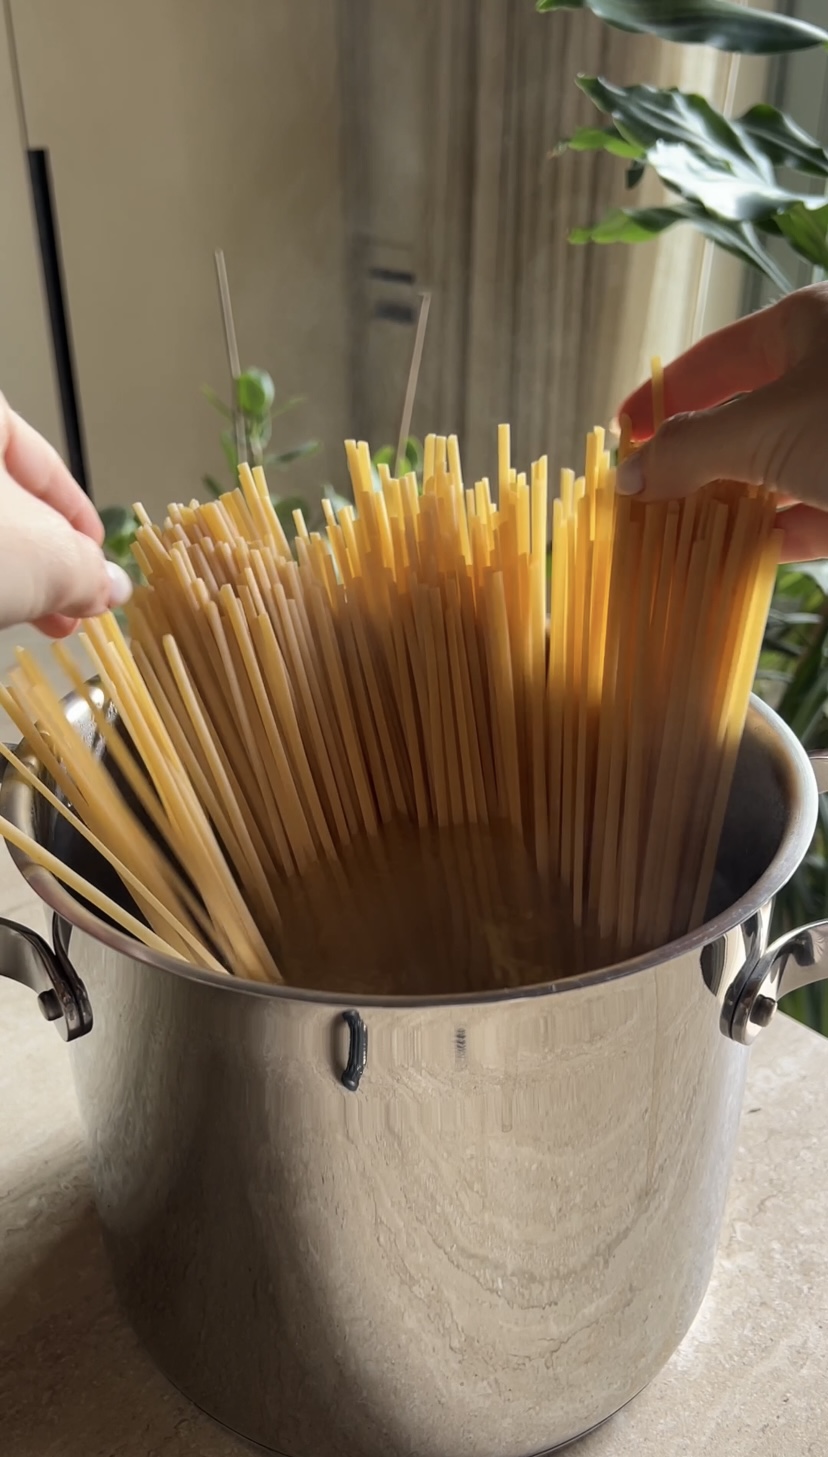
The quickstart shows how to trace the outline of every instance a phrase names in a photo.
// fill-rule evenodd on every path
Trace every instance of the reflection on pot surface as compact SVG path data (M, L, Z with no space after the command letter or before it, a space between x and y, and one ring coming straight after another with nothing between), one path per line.
M731 796L709 918L702 931L621 967L497 990L463 992L461 969L449 995L402 997L265 986L163 962L87 911L48 876L16 857L56 916L56 951L4 929L5 968L37 989L45 1010L72 1038L73 1065L106 1242L125 1307L157 1363L193 1400L234 1429L290 1457L529 1457L568 1441L612 1414L649 1381L682 1339L703 1297L714 1257L736 1137L749 1041L789 978L819 976L820 934L810 930L767 950L769 903L807 848L816 813L817 787L803 752L774 714L754 702ZM0 812L55 845L55 824L12 773L3 786ZM60 847L85 874L96 874L87 848L62 841ZM393 934L420 935L412 916ZM84 705L74 699L65 710L83 720Z

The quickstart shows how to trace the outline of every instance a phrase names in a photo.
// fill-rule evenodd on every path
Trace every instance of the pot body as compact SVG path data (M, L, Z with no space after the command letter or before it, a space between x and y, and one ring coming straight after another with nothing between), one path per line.
M1 927L2 971L29 984L69 1042L105 1238L126 1311L162 1370L199 1405L235 1430L289 1457L534 1457L579 1436L623 1406L664 1365L689 1327L706 1290L717 1243L740 1115L748 1041L771 1014L792 966L800 981L821 976L826 927L807 928L768 949L769 904L804 856L816 820L817 787L805 754L775 714L754 702L741 749L721 842L709 920L702 930L628 965L522 991L409 1001L369 998L351 1009L338 998L238 981L159 960L98 918L18 851L19 868L56 913L55 951L11 923ZM0 811L94 880L104 874L19 778L5 777ZM92 733L88 707L77 698L66 705L81 731Z
M175 1384L224 1424L289 1457L527 1457L565 1443L611 1415L652 1378L688 1330L709 1282L737 1134L747 1052L721 1034L719 991L746 959L745 930L720 938L712 961L697 953L606 983L488 1004L365 1010L369 1054L356 1096L341 1085L348 1033L337 1007L237 994L134 962L75 929L69 947L94 1009L95 1028L71 1048L105 1238L124 1305L153 1357Z

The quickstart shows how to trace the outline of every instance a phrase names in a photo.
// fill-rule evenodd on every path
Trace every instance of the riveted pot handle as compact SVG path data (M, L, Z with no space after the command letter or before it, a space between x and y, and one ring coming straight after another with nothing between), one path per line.
M828 979L828 920L816 922L786 934L770 945L762 957L734 985L725 1003L722 1015L724 1029L735 1041L749 1046L771 1019L779 1002L784 996L805 986ZM828 752L809 755L819 794L828 792Z
M733 1040L749 1046L771 1019L780 1000L788 994L810 984L828 979L828 921L820 921L785 935L772 944L754 966L734 988L724 1010L728 1031Z
M90 1031L93 1023L92 1013L85 987L69 965L62 962L40 935L18 923L0 918L0 974L27 986L37 994L40 1010L47 1020L55 1022L62 1038L67 1041L73 1040Z

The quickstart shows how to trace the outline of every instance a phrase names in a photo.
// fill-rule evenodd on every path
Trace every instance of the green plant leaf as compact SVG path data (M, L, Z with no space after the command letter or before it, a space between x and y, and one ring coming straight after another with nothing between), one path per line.
M730 120L717 113L703 97L645 86L617 87L600 78L582 76L578 84L602 111L610 116L618 133L645 151L629 181L638 181L642 165L651 166L665 185L685 200L681 215L719 245L762 271L777 287L789 292L790 283L755 229L786 239L798 254L822 269L828 268L828 211L824 199L816 193L792 191L780 185L773 167L802 159L804 169L811 175L828 161L817 141L787 123L773 108L754 108L741 119ZM660 208L614 214L588 230L576 230L572 241L642 241L640 230L653 235L681 218Z
M753 106L738 119L739 128L749 134L762 149L774 166L786 166L806 175L828 178L828 153L817 141L788 118L785 114L768 104L762 103Z
M571 243L582 244L591 242L605 244L621 242L634 243L650 241L674 224L688 220L688 212L680 206L634 209L613 209L596 224L571 230L568 236Z
M103 508L100 513L105 535L104 542L104 552L107 557L135 576L136 566L131 551L139 523L131 508L118 505Z
M208 386L202 386L202 392L205 397L218 412L222 414L225 418L232 419L233 415L232 409L224 403L214 390Z
M811 263L824 270L828 270L828 205L813 209L808 209L798 202L776 214L775 218L768 220L767 231L777 232L784 236L797 253Z
M338 515L339 511L344 507L353 507L353 501L343 496L339 493L330 485L325 485L323 493L325 498L330 502L334 512Z
M374 454L372 458L372 464L376 467L383 465L387 466L390 472L393 474L396 461L396 448L390 444L379 448Z
M409 436L404 442L402 455L399 464L401 474L413 472L418 477L422 469L424 456L422 443L415 437ZM395 445L388 444L379 448L371 458L372 471L375 487L379 488L378 466L386 465L393 476L396 472L398 464Z
M578 152L605 151L613 155L629 159L639 159L645 155L645 147L622 136L615 127L600 128L590 127L582 127L571 136L558 143L552 155L557 155L568 149Z
M670 207L614 210L593 226L572 230L568 241L578 244L592 242L604 244L623 242L636 243L650 241L675 224L689 222L721 247L764 274L777 288L786 293L791 292L791 284L764 247L751 224L731 222L711 216L698 206L688 202Z
M649 164L670 189L701 203L708 212L733 221L755 221L773 233L784 235L801 255L822 267L823 250L818 232L825 232L819 215L816 230L804 214L820 214L825 198L809 191L793 191L780 184L773 169L778 166L794 167L806 176L828 176L828 155L815 139L791 123L773 107L757 106L733 121L723 117L701 96L646 86L617 87L598 77L579 76L578 84L600 110L614 119L612 130L589 129L593 136L623 136L640 154L628 173L628 185L635 185ZM776 214L790 213L790 222L777 227Z
M236 439L234 430L225 429L221 433L221 443L222 449L231 472L235 478L239 464L236 447Z
M722 50L754 54L773 54L810 48L828 42L828 31L804 21L743 7L731 0L538 0L537 7L540 11L589 9L600 19L619 29L652 35L682 44L707 44Z
M774 604L780 599L780 605L786 605L792 598L802 605L815 604L816 608L821 608L825 594L818 584L819 578L814 577L813 570L822 567L820 562L785 565L779 568L775 587Z
M721 166L754 164L768 182L773 182L773 167L747 133L740 133L738 125L717 112L704 97L672 88L658 88L647 85L617 86L600 77L580 74L576 83L598 109L611 117L619 134L646 152L658 143L682 143L711 161L718 159Z
M131 508L120 505L103 507L99 513L104 529L106 539L115 539L133 534L138 525L137 518Z
M272 418L276 419L283 415L292 411L305 402L305 396L292 396L285 400L278 408L274 408L271 412Z
M782 625L786 627L791 626L813 625L821 620L818 613L810 612L789 611L772 607L768 616L768 623Z
M789 569L798 578L804 578L816 584L823 595L828 596L828 560L816 560L796 565Z
M724 249L766 276L779 291L786 294L792 292L792 284L768 251L764 248L753 224L727 222L708 215L700 211L692 215L693 225L705 236Z
M236 383L236 397L238 406L243 413L257 420L265 417L272 407L275 399L275 387L269 372L256 368L251 368L241 374Z
M224 494L227 488L223 486L211 475L204 475L201 482L213 497L217 498Z
M809 199L813 207L819 207L821 199L816 196L792 193L773 183L765 182L760 175L746 166L725 169L714 161L708 161L686 146L680 144L658 143L648 152L648 161L668 188L700 203L708 211L727 221L756 222L771 216L797 202L805 209Z
M275 512L291 545L297 534L296 527L293 517L293 511L298 510L304 514L307 510L307 503L303 498L296 496L280 498L270 495Z
M320 442L316 440L309 440L280 453L273 453L266 456L264 462L265 466L272 465L278 469L284 469L296 461L316 453L320 448Z
M651 165L668 187L700 202L710 211L733 220L760 220L797 203L810 210L820 210L824 197L809 191L795 191L780 184L773 169L777 166L795 167L806 176L828 175L828 156L818 142L770 107L754 107L741 118L726 119L701 96L640 85L619 88L599 77L580 76L577 84L600 110L611 117L616 131L640 149L645 164Z
M424 460L424 449L420 440L410 435L406 440L403 453L404 462L408 467L409 471L419 475L422 469Z
M272 426L270 415L262 419L249 422L248 433L252 450L261 454L271 440Z

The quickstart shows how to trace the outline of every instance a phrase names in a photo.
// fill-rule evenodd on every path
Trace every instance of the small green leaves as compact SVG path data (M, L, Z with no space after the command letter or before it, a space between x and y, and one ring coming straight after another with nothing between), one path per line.
M397 447L389 444L379 448L372 457L372 476L375 488L379 489L379 478L378 469L380 465L386 466L391 475L402 475L413 473L417 478L418 484L421 484L424 454L421 442L410 435L404 443L401 460L397 461Z
M353 505L353 503L335 490L330 484L326 484L323 491L323 495L330 503L335 514L338 514L340 510L344 507Z
M394 445L387 445L378 449L373 456L373 464L377 467L384 464L393 474L395 463L396 453Z
M625 139L614 126L603 128L583 127L556 147L553 155L557 155L566 149L585 152L603 150L613 155L629 159L640 159L646 155L646 148L635 142Z
M687 220L687 211L680 207L655 207L638 209L613 209L596 224L572 230L569 235L569 241L574 244L583 244L591 242L605 244L621 242L634 243L649 241L676 223Z
M284 469L299 460L316 453L320 448L320 442L316 440L308 440L298 445L279 453L271 453L264 457L263 463L265 468L272 466L278 469Z
M106 544L114 551L119 552L125 543L131 542L138 524L137 519L132 509L121 505L103 507L99 514L104 527Z
M761 241L755 227L749 223L729 222L706 213L704 209L691 203L681 203L670 207L614 210L590 227L575 229L568 235L571 243L637 243L650 241L672 226L681 223L690 223L706 237L765 275L781 292L788 293L791 288L790 282Z
M289 543L292 544L297 534L293 513L296 511L307 512L307 503L303 498L295 496L281 498L271 495L272 504Z
M302 396L287 397L277 408L274 382L270 374L263 369L252 367L240 374L235 387L238 419L244 440L244 458L254 465L281 470L314 453L321 447L318 440L307 440L283 450L266 453L272 434L274 420L290 412L303 402ZM216 410L230 423L221 430L220 441L233 486L237 483L239 449L233 411L210 387L203 387L203 393ZM212 475L205 475L202 482L213 495L220 495L223 489Z
M102 508L100 514L105 533L104 552L108 559L120 566L136 581L141 581L141 572L132 555L132 546L139 523L133 511L127 507L119 505Z
M273 405L275 397L275 389L273 381L269 373L257 368L250 368L240 375L236 383L236 394L238 407L246 415L258 420L268 415Z

